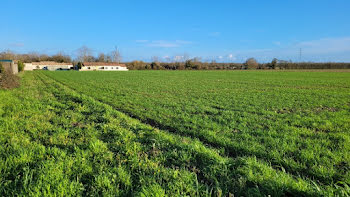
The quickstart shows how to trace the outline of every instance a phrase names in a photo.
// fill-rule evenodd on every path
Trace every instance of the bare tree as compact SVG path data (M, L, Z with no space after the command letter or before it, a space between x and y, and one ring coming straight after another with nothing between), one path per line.
M105 58L105 61L108 62L112 62L112 58L111 55L107 55Z
M174 62L182 62L183 56L174 56L173 59Z
M202 61L202 57L194 57L193 60L195 62L201 62Z
M159 57L157 56L152 56L151 58L152 62L159 62Z
M173 57L173 61L176 62L187 62L185 61L190 60L190 58L189 54L185 52L186 53L184 53L181 55L177 55Z
M10 50L7 50L3 52L0 54L0 59L15 59L16 58L16 54Z
M45 54L40 54L39 59L41 61L49 61L50 59L49 55Z
M98 56L97 61L100 62L105 62L106 61L105 54L104 53L100 53Z
M97 59L95 57L91 55L90 55L86 57L85 60L87 62L96 62Z
M33 51L33 52L28 53L28 55L30 62L36 62L40 61L40 56L38 52Z
M86 46L84 46L80 47L77 51L78 56L78 60L83 62L90 61L91 61L92 53L92 49L91 49Z
M190 58L189 54L185 52L183 55L183 60L184 62L190 59Z
M71 58L70 56L65 54L62 52L58 52L58 53L54 55L50 58L47 59L49 59L56 62L71 62ZM41 62L41 55L39 55L39 58Z
M120 63L122 61L122 57L117 47L115 47L115 50L111 52L111 56L114 63L115 62Z

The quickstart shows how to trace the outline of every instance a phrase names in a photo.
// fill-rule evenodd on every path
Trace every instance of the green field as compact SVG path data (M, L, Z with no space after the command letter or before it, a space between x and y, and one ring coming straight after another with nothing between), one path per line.
M97 196L233 196L350 196L350 72L254 71L140 71L118 72L55 72L35 71L21 74L21 87L13 90L0 90L0 196L67 196L72 195Z

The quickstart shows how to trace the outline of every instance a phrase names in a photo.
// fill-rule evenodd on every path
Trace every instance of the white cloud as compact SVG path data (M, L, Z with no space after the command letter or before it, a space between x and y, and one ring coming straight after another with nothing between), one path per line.
M228 54L227 57L228 60L231 61L235 61L237 59L235 55L231 54Z
M167 61L165 62L170 62L171 61L171 57L167 55L165 55L164 57L163 55L163 60Z

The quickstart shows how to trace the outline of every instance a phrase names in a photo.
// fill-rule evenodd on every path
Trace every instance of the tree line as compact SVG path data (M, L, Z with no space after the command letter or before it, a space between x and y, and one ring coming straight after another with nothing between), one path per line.
M27 63L33 62L48 61L53 61L62 63L64 62L68 63L72 62L72 58L70 56L63 53L59 53L52 55L42 54L34 52L31 53L21 54L16 53L9 50L1 52L0 53L0 59L18 60Z
M112 51L109 53L100 53L96 56L97 57L93 56L93 50L85 46L83 46L76 50L77 55L77 59L74 59L69 55L62 53L64 52L59 52L53 55L49 55L41 53L34 52L22 54L16 53L12 51L8 50L1 52L0 53L0 59L4 59L15 60L20 61L26 63L34 62L49 61L53 61L61 63L69 63L74 62L72 63L83 62L116 62L120 63L122 59L122 58L119 51L117 47Z
M350 63L324 62L325 63L305 62L294 62L275 59L268 63L259 63L253 58L249 58L243 63L219 63L214 61L209 63L205 62L198 61L194 59L187 60L183 62L159 62L155 61L150 63L141 61L133 61L126 64L129 70L134 70L233 70L237 69L241 70L254 69L350 69Z
M201 62L192 60L188 60L184 62L152 62L134 61L126 63L126 66L131 70L227 70L240 69L242 64L240 63L221 63L213 62L209 63L205 62Z
M130 70L213 70L256 69L350 69L350 63L326 62L321 63L309 62L296 62L274 59L268 63L259 63L255 58L249 58L243 63L219 63L214 61L210 62L203 62L198 58L188 59L190 58L175 62L162 62L158 61L158 58L152 58L153 62L134 61L125 63ZM78 64L80 62L115 62L122 63L122 57L117 47L109 53L100 53L95 57L93 54L93 50L85 46L83 46L77 50L77 58L73 60L71 56L63 53L59 53L52 55L43 54L32 52L34 53L20 54L9 51L0 52L0 59L7 59L18 60L20 69L23 70L23 64L20 63L47 61L50 61L70 63Z
M120 63L122 61L122 57L120 52L118 48L116 46L115 49L108 53L100 53L96 56L98 57L93 56L93 50L85 46L81 46L77 51L77 57L76 61L79 62L116 62Z

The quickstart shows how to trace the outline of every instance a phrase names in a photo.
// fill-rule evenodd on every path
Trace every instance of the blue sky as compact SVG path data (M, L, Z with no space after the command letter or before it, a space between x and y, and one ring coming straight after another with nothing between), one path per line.
M270 61L274 57L287 60L299 61L299 49L302 48L302 61L350 61L350 0L276 0L272 1L248 0L243 1L227 0L218 0L214 1L204 0L150 0L146 1L136 0L123 1L111 0L90 1L70 0L51 1L43 0L1 0L1 11L0 50L11 50L22 53L27 52L36 52L52 54L59 52L63 52L74 57L78 48L84 45L92 49L95 54L112 51L117 45L125 61L136 60L150 60L152 56L156 56L163 60L168 59L180 58L186 54L191 57L200 57L204 60L208 60L240 62L251 56L262 62Z

